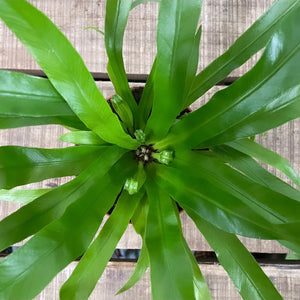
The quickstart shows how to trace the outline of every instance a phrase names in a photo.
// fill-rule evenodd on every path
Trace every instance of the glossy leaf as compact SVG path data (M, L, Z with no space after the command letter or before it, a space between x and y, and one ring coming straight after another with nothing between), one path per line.
M82 59L66 38L50 20L41 12L26 1L14 1L4 0L0 2L0 16L6 24L27 48L44 71L52 84L84 124L105 140L125 148L133 149L137 147L137 142L124 132L117 117L111 110L103 95L99 91L91 75L85 66Z
M239 151L255 158L276 168L282 172L287 176L300 188L300 178L299 176L288 162L282 157L278 154L248 139L243 139L234 142L228 143L229 146Z
M187 254L186 255L181 228L181 224L179 223L174 210L178 209L166 193L149 179L146 184L146 189L149 200L149 212L146 227L145 240L148 251L150 263L150 271L152 295L154 299L195 299L193 280L193 272L192 265Z
M248 30L240 36L230 48L222 55L215 60L207 67L199 73L193 83L187 105L191 104L217 83L222 80L235 69L243 64L257 52L265 46L271 37L277 30L281 28L293 13L300 14L300 3L296 1L277 0L254 24L250 26Z
M31 76L26 74L4 70L0 70L0 129L32 125L49 124L60 124L80 128L85 128L85 126L76 116L65 101L57 92L48 80L43 78ZM7 121L11 119L11 123Z
M267 300L272 299L283 299L267 276L260 267L254 258L235 235L231 234L219 229L201 218L188 209L187 212L210 245L215 252L219 261L226 271L235 285L243 299L263 299Z
M101 155L107 149L104 147L88 146L72 147L56 149L51 149L33 148L18 146L4 146L0 148L0 188L8 189L17 186L40 181L45 179L59 177L75 175L79 174Z
M154 78L156 67L156 59L155 59L152 66L151 71L147 79L145 87L144 87L137 111L136 123L136 127L141 129L144 130L148 119L150 115L153 103L154 91Z
M104 215L112 205L120 191L126 177L132 170L132 165L128 160L122 159L108 172L108 176L103 176L100 181L93 177L93 183L91 189L87 190L83 197L78 199L68 207L62 217L51 223L40 231L22 247L12 254L0 262L0 298L21 300L31 298L37 295L51 280L54 276L71 262L82 254L87 249L101 222Z
M26 204L45 194L50 191L52 190L50 189L13 189L9 190L0 190L0 201L3 201L21 203Z
M182 107L182 111L183 110L187 108L189 104L187 101L189 93L193 85L193 84L198 67L199 57L199 51L200 43L202 32L202 26L199 26L199 27L196 32L194 39L193 47L191 53L190 57L187 63L187 68L186 81L185 88L184 103Z
M300 23L298 14L294 12L280 29L274 35L261 58L255 67L227 88L216 93L207 104L187 116L181 121L175 124L169 135L165 140L158 143L157 147L165 147L177 145L192 148L206 148L214 145L218 145L261 133L300 116L300 88L299 84L300 68L300 42L299 35L296 29Z
M183 245L185 249L185 251L189 258L192 265L193 273L193 280L195 295L196 300L207 300L211 299L211 296L206 282L201 272L198 264L196 259L188 245L185 239L183 239ZM178 208L178 206L176 210L175 208L175 213L179 224L181 223Z
M147 218L149 209L149 203L146 193L143 198L140 201L131 219L134 230L143 238L145 233L146 223Z
M300 199L300 192L280 179L269 172L265 169L256 161L251 157L240 152L228 146L224 145L222 146L218 146L213 148L214 153L218 155L224 162L228 163L236 169L240 171L247 176L252 180L273 190L294 199Z
M80 300L87 299L93 290L98 281L101 276L119 241L127 227L131 217L139 201L143 195L143 193L141 193L131 196L125 191L123 191L112 214L106 222L97 238L93 242L88 249L79 262L69 279L65 282L60 291L60 300L76 299Z
M300 204L299 198L293 199L269 189L252 181L245 176L216 160L209 154L195 153L191 151L184 153L178 153L176 162L170 167L157 166L157 175L164 180L159 182L161 188L166 189L175 200L180 204L186 206L208 222L225 231L249 237L271 239L283 239L293 241L299 245L298 229L297 229L299 217L298 213Z
M143 276L147 270L149 266L149 261L148 252L145 244L144 237L149 206L148 200L146 194L139 202L131 219L132 224L136 232L140 235L143 240L142 247L139 257L134 270L131 276L125 284L116 294L119 294L129 289L137 283Z
M137 263L136 262L135 268L133 272L128 280L124 285L116 294L117 295L124 292L128 290L136 284L143 276L147 270L149 266L149 261L147 249L143 242L143 244Z
M83 130L87 130L87 128L80 120L78 123L78 118L70 117L72 116L62 117L63 116L57 117L21 117L2 115L0 113L0 129L19 128L17 127L32 126L52 124L57 124L62 125L69 128L73 128Z
M92 131L71 131L60 136L59 139L60 140L64 142L71 143L78 145L104 145L104 144L108 145L108 144Z
M53 221L61 217L68 206L82 198L89 197L90 194L103 178L105 178L107 173L110 169L124 154L126 150L114 146L108 148L105 152L78 176L71 181L63 185L58 187L43 195L33 201L5 218L0 223L0 251L18 242L35 233ZM127 161L132 161L131 155L126 157Z
M194 0L186 1L175 0L173 1L163 1L160 3L158 20L157 37L157 47L156 64L154 78L154 95L152 111L146 127L146 134L148 134L154 139L159 139L165 136L174 121L181 111L185 101L184 97L187 86L192 82L187 82L188 70L188 63L193 52L194 40L200 14L202 2ZM162 114L165 118L160 118Z
M134 116L136 111L137 107L136 102L132 94L128 83L127 76L125 70L122 53L123 42L123 38L128 17L131 7L131 1L114 0L106 1L105 33L105 44L107 55L109 59L108 66L108 72L117 94L121 96L128 104Z

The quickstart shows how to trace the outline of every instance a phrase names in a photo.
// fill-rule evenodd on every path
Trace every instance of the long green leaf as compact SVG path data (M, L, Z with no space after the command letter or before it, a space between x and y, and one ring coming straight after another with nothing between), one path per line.
M166 139L158 144L157 147L166 147L170 145L176 145L193 148L206 148L214 145L218 145L258 134L275 127L300 116L300 87L299 83L300 69L300 40L297 28L300 23L299 14L293 11L280 29L274 34L263 55L255 67L226 89L217 92L208 103L189 115L175 125Z
M131 219L133 226L138 235L139 234L143 239L145 232L146 222L148 214L149 208L149 203L146 193L145 195L140 201Z
M250 237L272 239L284 239L292 241L299 245L298 229L300 198L293 199L278 193L267 188L252 181L240 173L214 159L211 155L207 155L190 151L190 153L177 153L177 158L172 167L158 166L157 176L164 179L160 182L161 188L168 190L172 197L181 204L187 206L201 217L219 228L229 232Z
M46 16L26 1L16 0L17 1L4 0L0 2L0 16L6 24L27 48L44 71L52 84L84 124L102 138L108 142L113 143L125 148L133 149L137 147L137 142L124 132L120 123L117 117L111 110L103 95L99 91L91 75L85 66L82 59L66 38Z
M0 299L30 299L37 295L51 280L54 276L71 262L82 254L88 247L99 226L104 215L113 204L124 183L127 176L133 171L132 165L127 159L123 159L108 172L108 176L104 176L100 181L93 177L93 185L91 189L86 191L85 195L69 206L61 218L51 223L40 231L22 247L12 254L0 262Z
M255 160L251 157L240 152L228 146L225 145L221 146L213 147L214 154L215 152L221 160L228 163L236 169L240 171L247 176L252 180L273 190L284 195L294 199L300 199L300 192L280 179L269 172L265 169Z
M53 87L48 79L33 76L26 74L4 70L0 70L0 114L10 116L22 116L20 117L29 116L39 117L60 116L75 116L73 112L68 105L60 95Z
M143 198L140 200L138 205L131 219L132 224L135 230L141 237L143 241L141 251L137 263L133 272L131 276L125 284L117 293L118 294L122 293L129 289L139 281L145 273L149 266L149 261L148 252L145 243L144 235L145 235L146 222L148 214L149 205L146 193Z
M158 139L164 137L172 124L181 111L185 103L184 95L188 85L192 83L187 81L188 71L190 58L193 54L194 39L196 32L201 9L202 1L196 0L185 1L175 0L173 1L161 1L159 10L157 36L157 48L156 65L154 77L154 95L152 111L146 127L146 133L150 135L153 139ZM164 114L164 118L160 117Z
M219 229L198 216L190 210L185 210L193 220L198 228L204 236L217 255L218 259L234 283L243 299L263 299L267 300L272 299L283 299L269 279L262 270L254 258L235 235L231 234Z
M108 68L108 72L111 80L115 88L117 94L121 96L125 100L126 100L131 109L134 116L136 111L137 107L136 102L131 92L128 82L125 70L122 53L123 42L123 38L127 22L128 17L131 7L131 1L114 0L106 1L105 35L105 43L108 59L109 57Z
M63 185L52 190L36 199L7 217L0 222L0 251L29 236L35 233L48 224L62 216L67 207L79 199L84 198L89 196L111 168L124 154L127 151L116 146L108 148L98 159L73 180ZM133 162L132 155L126 155L126 158L129 162Z
M60 136L59 139L60 140L64 142L71 143L78 145L104 145L104 144L108 145L108 144L92 131L71 131Z
M289 1L283 0L276 0L274 3L265 14L260 17L245 33L241 35L229 49L198 74L192 86L187 105L191 104L217 83L222 80L235 69L237 68L247 61L253 55L265 46L270 38L274 33L276 31L281 28L292 13L296 12L298 15L300 12L300 3L296 0Z
M52 190L50 189L13 189L11 190L0 190L0 201L14 202L26 204L45 194L50 191Z
M0 70L0 129L31 125L52 124L59 124L71 126L77 128L85 128L85 126L76 116L65 101L57 92L47 79L42 78L16 72Z
M154 299L195 299L193 280L193 271L191 262L185 250L181 228L181 224L179 223L175 213L177 207L166 193L157 186L150 178L146 183L146 188L149 201L149 210L146 228L145 239L149 255L152 294Z
M186 252L187 253L192 264L193 272L193 281L195 293L195 296L196 300L208 300L212 299L210 293L209 289L205 280L205 279L202 274L196 259L194 255L192 253L186 241L184 239L184 245Z
M81 130L86 130L88 129L78 118L70 116L65 117L59 116L61 117L23 117L13 116L1 115L0 113L0 129L18 128L19 127L32 126L52 124L58 124L66 127L73 128Z
M81 300L87 299L93 290L98 280L101 276L119 241L127 227L131 217L139 201L143 195L142 192L130 197L127 191L123 191L112 214L107 221L98 236L91 245L83 256L70 277L63 285L60 291L60 300L76 299Z
M45 179L66 176L77 175L83 171L90 164L98 158L98 156L107 150L106 147L88 146L72 147L56 149L49 149L33 148L18 146L4 146L0 148L0 188L8 189L17 186L40 181Z
M124 285L116 294L117 295L122 293L128 290L136 284L143 276L147 270L149 266L149 262L148 253L147 249L144 243L143 243L138 260L135 266L135 268L133 272L128 280Z
M136 127L143 130L145 129L145 126L150 115L153 103L154 93L154 76L156 68L156 59L155 59L151 69L151 71L147 79L145 87L144 87L137 111L136 123Z
M195 75L197 71L198 67L199 59L199 53L200 43L202 32L202 26L199 26L199 27L196 32L194 39L193 47L191 53L191 54L187 63L187 68L186 81L185 88L184 103L182 107L182 111L183 110L187 108L189 104L187 101L189 93L192 87L192 85L195 79Z
M255 158L276 168L282 172L287 176L300 188L300 178L299 176L288 162L282 157L278 154L248 139L243 139L234 142L228 143L229 146L239 151Z
M189 258L192 265L193 273L193 280L195 295L196 300L207 300L211 299L211 297L209 289L205 280L202 274L196 259L194 255L192 253L190 248L185 239L183 239L183 245L185 249L185 251ZM175 213L179 224L181 224L179 213L178 209L175 209Z

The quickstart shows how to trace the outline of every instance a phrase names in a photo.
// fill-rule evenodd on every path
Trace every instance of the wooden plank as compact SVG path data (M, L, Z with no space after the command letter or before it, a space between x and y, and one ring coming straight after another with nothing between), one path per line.
M87 26L95 26L104 30L105 6L105 0L70 0L66 1L54 0L28 0L45 13L64 33L82 56L90 72L106 72L107 59L105 52L103 36L92 30L83 30ZM199 69L203 68L220 55L258 18L259 18L275 0L247 0L241 1L221 0L204 1L201 22L203 29L199 58L200 56ZM156 39L157 3L148 3L136 7L130 15L124 41L124 57L127 73L149 74L156 51ZM40 69L22 45L5 26L1 21L0 24L0 68L35 70ZM232 73L233 76L239 76L249 69L257 61L258 55L247 62L240 68Z
M117 296L115 294L127 280L134 269L135 263L125 262L110 262L107 267L103 275L98 282L94 291L89 299L92 300L119 300L129 300L151 299L151 293L149 269L143 278L133 287L129 290ZM300 279L300 265L277 265L273 266L267 265L262 267L271 280L282 295L284 299L295 300L299 299ZM211 292L212 298L218 300L237 300L241 298L236 289L230 280L227 274L221 266L217 264L199 264L200 268L207 282ZM54 279L40 295L34 299L37 300L59 299L58 294L59 288L70 275L77 263L73 262Z
M65 147L69 144L58 141L57 138L68 130L60 126L52 125L47 126L35 126L24 128L4 130L0 130L0 145L17 145L47 148ZM289 161L300 175L300 119L268 132L266 136L259 138L264 145L275 150ZM206 251L210 251L211 249L194 224L186 214L182 212L181 216L183 231L189 245L193 250ZM242 241L251 252L274 253L285 253L289 252L286 248L273 241L261 241L253 239L241 238ZM141 246L141 241L134 231L131 224L118 244L118 248L131 249L139 249ZM68 181L71 177L59 178L46 180L41 182L24 186L32 188L46 188L58 186ZM20 204L2 202L0 206L0 220L20 207ZM208 101L215 92L225 87L223 86L218 86L213 88L193 105L192 108L196 109ZM110 82L96 82L105 97L112 95L114 90ZM142 86L142 84L134 83L130 86ZM286 177L280 173L278 176L286 180ZM21 245L24 243L19 243L16 245Z

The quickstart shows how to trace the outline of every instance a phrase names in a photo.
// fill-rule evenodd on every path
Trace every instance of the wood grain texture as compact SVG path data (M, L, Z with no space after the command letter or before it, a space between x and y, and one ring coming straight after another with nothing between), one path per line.
M94 291L88 300L142 300L151 299L151 293L149 269L144 276L136 285L126 292L115 297L115 294L122 286L130 276L134 268L135 264L131 263L110 262L107 267L103 275L98 282ZM299 300L300 276L300 272L299 265L290 266L288 265L280 265L274 266L266 265L263 269L272 281L282 295L284 299L295 300ZM200 268L207 282L211 292L212 298L218 300L237 300L241 298L237 291L224 270L219 264L199 264ZM56 277L40 295L34 299L39 300L59 299L58 294L59 288L70 275L77 263L72 263Z
M54 0L28 0L47 15L67 37L82 56L90 72L106 72L107 57L105 52L103 36L93 30L83 30L87 26L95 26L103 30L105 14L105 0L70 0L66 1ZM204 0L201 22L203 26L200 54L199 69L203 68L229 48L229 47L246 29L268 9L275 0L244 0L240 1L234 0ZM147 74L150 72L156 51L156 41L157 3L147 3L136 7L130 14L124 40L124 57L127 73ZM19 69L40 69L22 45L5 26L1 21L0 23L0 68ZM246 72L257 60L258 56L255 56L231 74L235 76L239 76Z

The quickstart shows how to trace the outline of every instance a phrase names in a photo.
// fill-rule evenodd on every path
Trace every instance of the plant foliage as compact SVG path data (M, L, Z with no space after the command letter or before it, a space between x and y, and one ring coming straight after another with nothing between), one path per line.
M122 54L123 38L130 10L145 1L108 0L106 5L105 42L108 58L108 72L117 94L112 100L112 110L99 90L79 55L66 38L46 16L25 0L1 0L0 5L0 18L27 48L46 74L47 79L4 70L0 70L0 128L4 129L35 125L56 124L69 128L70 132L60 137L62 141L71 142L75 146L61 149L43 149L14 146L0 146L0 199L26 204L0 222L0 250L32 236L23 246L0 262L0 299L31 299L41 292L54 276L79 256L83 255L75 270L60 290L60 299L87 299L92 292L130 220L143 241L142 251L132 277L119 292L127 290L139 280L150 265L152 294L154 299L210 299L210 293L198 265L183 236L176 202L186 211L211 246L243 298L248 299L281 299L281 296L236 235L255 238L276 240L300 254L300 192L262 168L256 159L276 167L300 187L300 179L289 163L277 154L254 142L252 137L300 116L300 1L279 0L234 43L226 52L197 74L201 29L198 25L203 0L160 0L157 33L157 55L140 101L135 100L128 84ZM216 93L207 104L189 114L178 117L182 111L232 71L240 66L263 47L263 53L257 64L248 72L227 88ZM77 175L73 180L57 188L37 190L16 190L12 188L50 178ZM104 215L119 197L113 212L99 234L95 237Z

